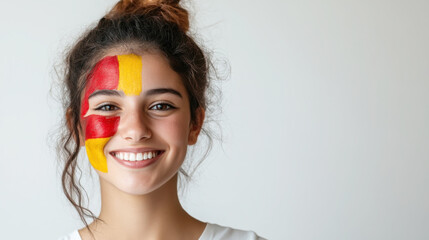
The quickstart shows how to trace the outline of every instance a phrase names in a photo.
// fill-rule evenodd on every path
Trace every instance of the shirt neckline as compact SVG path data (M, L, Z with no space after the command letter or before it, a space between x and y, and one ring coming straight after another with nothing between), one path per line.
M211 227L209 227L213 224L211 224L207 222L206 221L206 225L201 235L198 240L202 240L207 239L207 238L210 233L210 231ZM79 231L78 229L76 230L72 233L72 237L73 237L72 239L82 240L82 239L79 233Z

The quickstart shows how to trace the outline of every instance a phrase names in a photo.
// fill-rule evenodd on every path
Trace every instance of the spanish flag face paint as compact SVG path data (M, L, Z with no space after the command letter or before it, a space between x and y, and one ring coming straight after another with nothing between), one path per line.
M85 145L88 157L90 162L95 169L103 172L107 172L107 160L104 151L104 147L111 137L115 135L120 120L120 116L104 116L93 114L88 114L89 107L89 103L88 99L96 92L102 90L116 90L121 91L126 95L131 96L140 94L142 89L142 60L141 56L131 54L129 55L108 56L99 61L94 68L89 76L86 86L82 103L81 113L81 117L85 134Z

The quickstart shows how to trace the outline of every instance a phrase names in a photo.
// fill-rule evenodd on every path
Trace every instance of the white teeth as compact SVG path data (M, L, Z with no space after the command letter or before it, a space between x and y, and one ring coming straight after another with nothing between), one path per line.
M157 152L155 151L151 152L147 152L141 153L143 152L138 153L124 152L118 152L114 153L114 156L119 159L121 160L134 161L140 161L144 160L151 159L157 156Z

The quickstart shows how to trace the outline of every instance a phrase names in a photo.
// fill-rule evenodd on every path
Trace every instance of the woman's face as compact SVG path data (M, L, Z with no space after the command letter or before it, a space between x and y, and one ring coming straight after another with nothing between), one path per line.
M143 194L151 192L161 186L175 175L183 162L186 154L187 146L195 143L202 124L191 124L189 101L186 90L179 75L171 69L166 59L160 55L147 53L141 56L131 54L125 55L107 56L98 62L88 80L82 99L81 123L85 132L85 145L90 162L99 174L102 181L107 181L122 191L132 194ZM200 110L199 117L201 123L205 113Z

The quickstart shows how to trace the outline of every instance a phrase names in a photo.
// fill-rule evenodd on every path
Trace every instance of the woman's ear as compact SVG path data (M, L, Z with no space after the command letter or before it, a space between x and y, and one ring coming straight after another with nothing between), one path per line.
M196 109L195 114L195 120L192 124L191 122L190 132L188 136L188 145L194 145L197 141L199 134L202 128L203 123L205 118L205 110L201 107L200 107Z
M72 134L75 141L76 143L77 141L77 137L75 132L74 131L73 126L74 118L73 113L71 108L68 108L66 112L66 118L67 126L69 130ZM84 137L82 133L78 129L79 142L79 146L81 147L85 145L84 141Z

